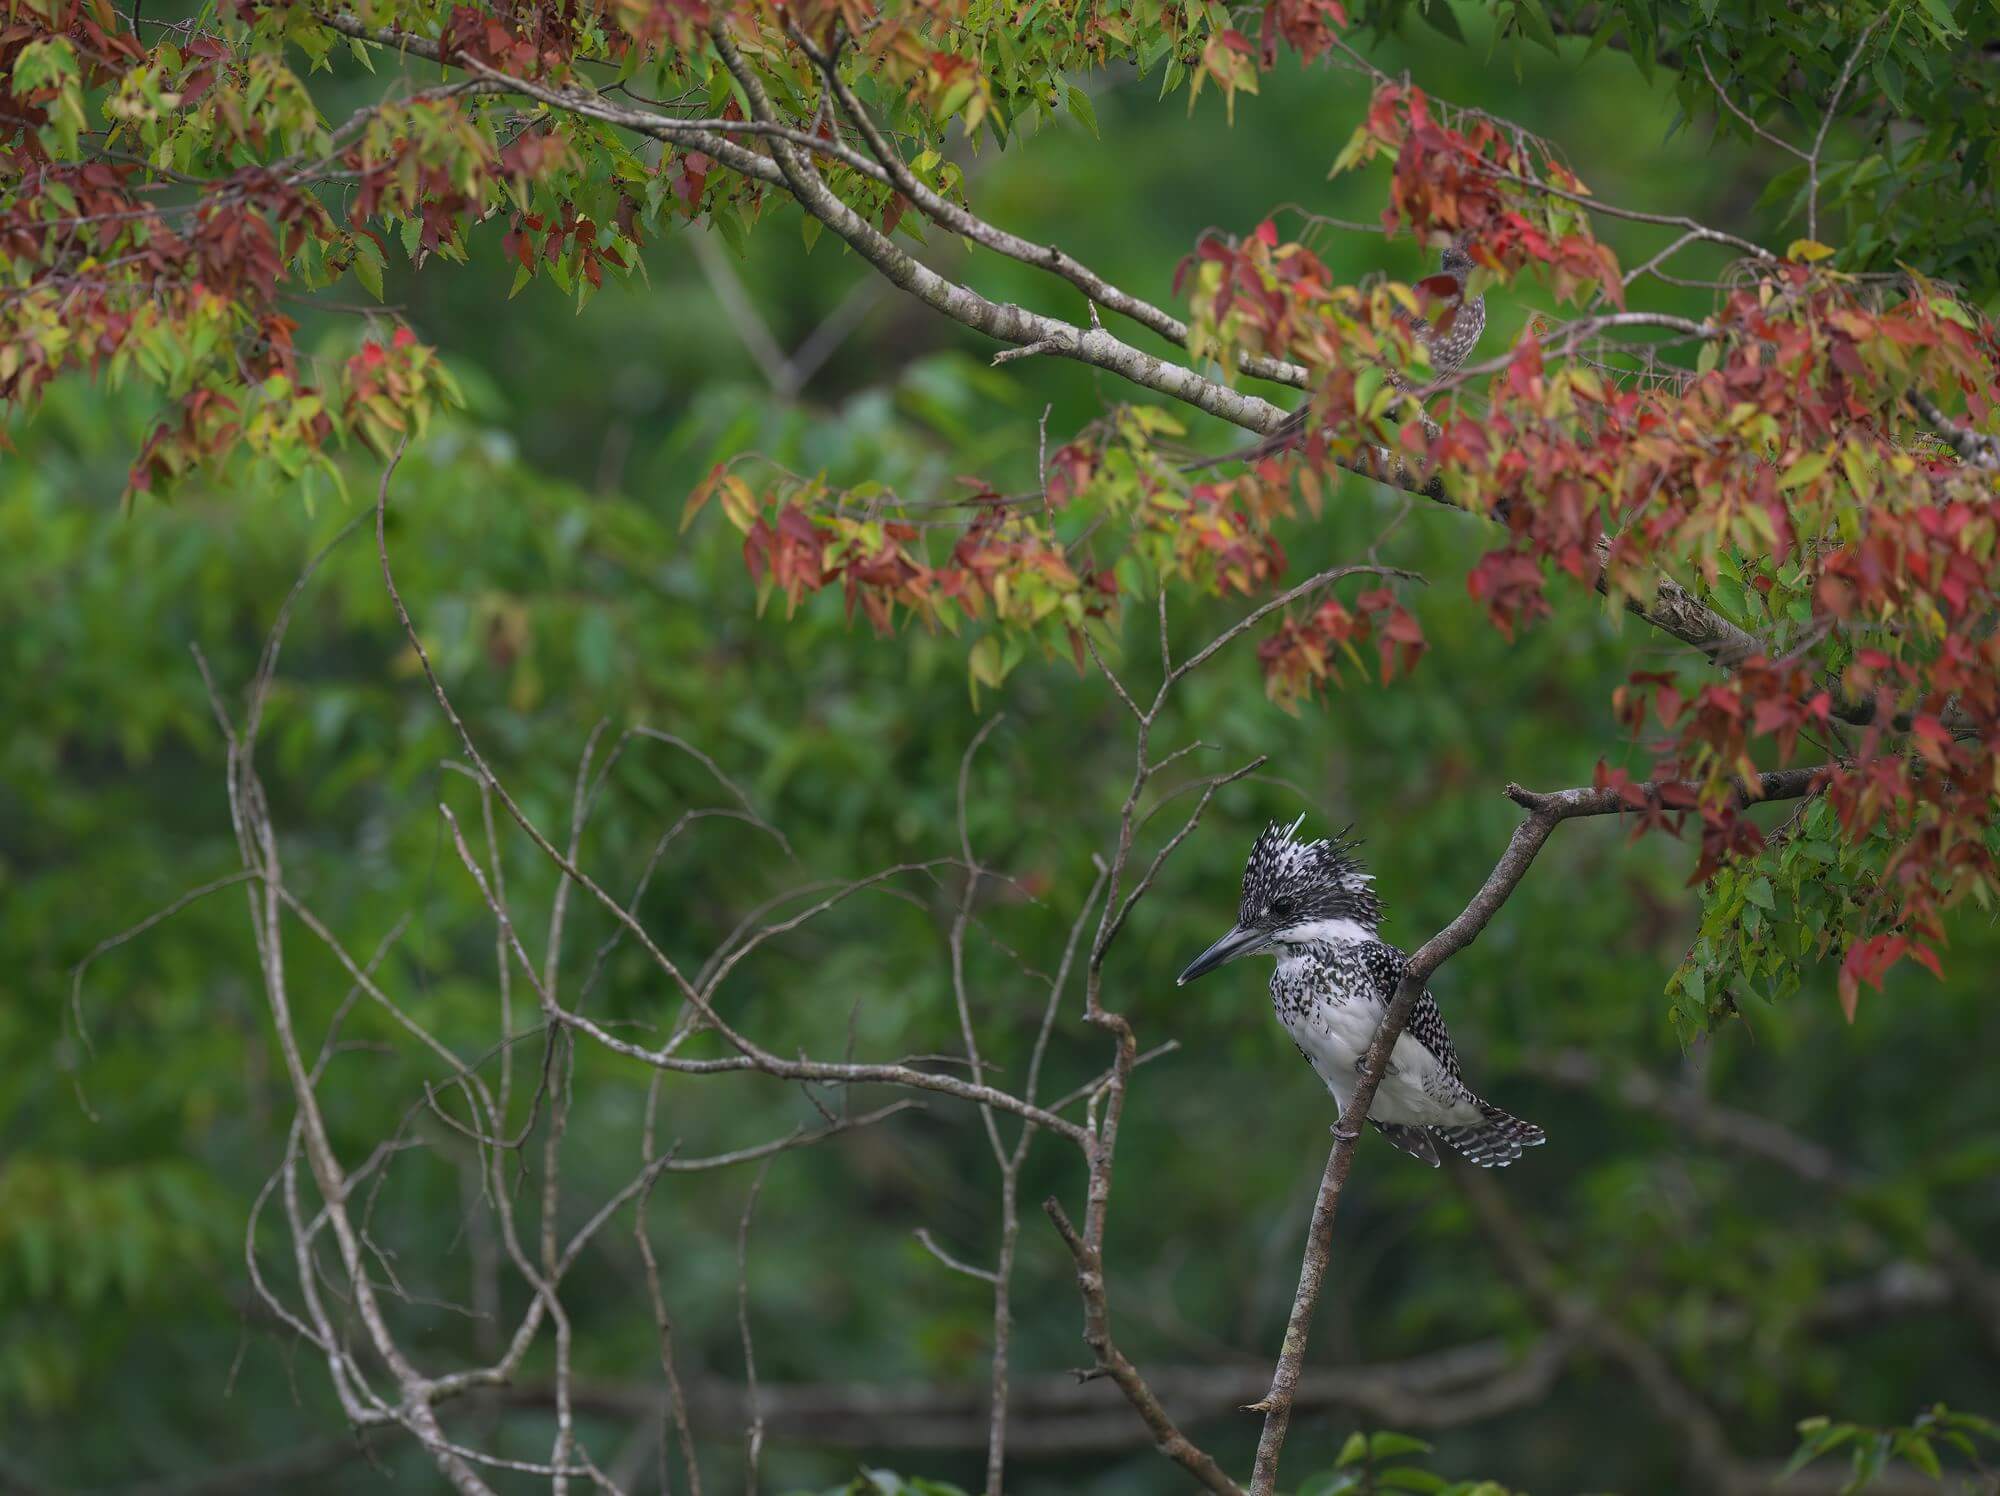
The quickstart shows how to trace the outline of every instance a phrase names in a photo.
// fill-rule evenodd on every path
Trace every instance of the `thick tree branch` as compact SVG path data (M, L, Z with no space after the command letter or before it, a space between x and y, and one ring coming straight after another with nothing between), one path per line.
M1961 459L1989 471L2000 470L2000 441L1952 420L1935 401L1920 391L1912 390L1908 396L1912 408Z
M1186 324L1166 311L1121 289L1054 246L1034 243L988 223L919 182L838 71L837 62L812 44L795 26L787 25L788 34L821 72L835 97L897 189L940 226L1015 260L1050 271L1079 289L1095 304L1128 317L1175 345L1185 347L1190 334ZM1247 352L1237 354L1237 367L1251 375L1296 388L1305 388L1311 375L1303 366Z
M698 149L741 174L785 189L808 212L845 240L889 282L962 325L1004 343L1086 363L1253 431L1269 431L1281 423L1286 412L1260 397L1244 394L1128 344L1100 327L1082 327L1011 304L996 303L923 265L841 200L799 153L802 149L833 156L845 166L894 185L885 167L838 143L825 141L778 121L758 79L720 28L711 34L720 55L751 101L765 100L742 133L756 135L770 146L772 157L761 156L718 133L725 121L702 121L699 128L650 111L612 105L590 90L549 87L506 75L473 60L446 56L436 43L414 35L373 28L350 16L332 15L323 22L336 31L440 61L475 68L490 82L555 108ZM1026 244L977 219L988 247L1020 248ZM1047 251L1028 245L1029 262L1059 270ZM1291 367L1273 363L1266 376L1292 380ZM1126 306L1144 307L1136 298L1121 297Z
M1532 813L1560 821L1584 817L1635 813L1638 808L1627 799L1627 793L1648 804L1658 803L1670 781L1646 781L1628 787L1624 793L1612 786L1575 788L1551 792L1532 792L1512 783L1504 789L1508 798ZM1834 766L1821 764L1760 773L1754 796L1739 784L1735 794L1736 806L1799 799L1813 792ZM1679 787L1691 790L1696 786L1684 784Z
M1523 1351L1498 1340L1480 1340L1391 1362L1314 1370L1301 1383L1297 1405L1304 1411L1338 1410L1402 1429L1442 1429L1477 1422L1538 1401L1552 1386L1573 1349L1558 1337L1548 1337ZM975 1383L873 1383L849 1381L761 1384L760 1394L768 1442L837 1449L884 1448L978 1451L987 1442L986 1387ZM1018 1376L1010 1389L1011 1449L1018 1456L1045 1459L1128 1450L1145 1443L1146 1433L1109 1377L1080 1378L1067 1372ZM1189 1423L1224 1420L1261 1386L1263 1373L1253 1366L1184 1365L1156 1367L1146 1378L1176 1419ZM689 1413L700 1429L724 1435L741 1429L747 1398L741 1381L715 1376L689 1381ZM579 1382L574 1395L580 1410L637 1419L654 1411L659 1389L641 1384ZM537 1382L501 1394L510 1402L546 1407L554 1388Z
M809 213L840 235L891 283L960 324L1015 348L1083 362L1252 431L1269 434L1283 424L1288 412L1266 400L1234 390L1124 342L1098 326L1084 327L989 299L921 264L844 203L811 167L804 152L828 156L845 167L897 188L942 226L1012 258L1053 271L1103 305L1125 313L1176 344L1186 344L1186 324L1120 289L1056 249L1012 236L918 183L824 54L813 53L837 97L874 152L874 157L780 122L767 100L751 121L684 121L651 111L616 105L590 90L552 87L505 75L467 59L488 82L559 109L703 151L738 173L786 190ZM1651 603L1627 602L1628 611L1725 667L1768 650L1755 637L1725 620L1664 576ZM1397 489L1449 504L1441 483L1385 448L1365 444L1329 459L1337 466ZM370 27L351 16L332 15L324 23L339 32L447 63L436 42L410 34ZM1576 199L1583 207L1668 225L1769 258L1763 248L1684 218L1613 209L1594 199ZM765 96L761 84L724 33L716 33L717 50L752 100ZM1601 326L1654 325L1701 333L1708 325L1644 312L1594 318ZM1298 388L1307 384L1307 371L1276 360L1243 361L1244 371ZM720 133L726 127L764 140L773 154L763 156ZM1845 720L1862 721L1863 705L1842 702L1838 710ZM1524 184L1565 196L1558 188L1521 178Z

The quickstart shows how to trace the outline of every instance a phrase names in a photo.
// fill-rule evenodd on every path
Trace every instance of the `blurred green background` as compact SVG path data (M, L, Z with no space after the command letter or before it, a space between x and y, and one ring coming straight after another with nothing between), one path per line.
M1042 410L1056 439L1130 392L1075 366L1034 360L1009 366L780 214L737 257L679 235L578 314L544 284L509 302L494 224L485 260L392 279L388 293L465 384L470 406L413 452L398 475L391 536L403 589L485 751L543 826L559 825L591 725L651 723L702 745L792 839L797 864L739 822L705 821L673 845L642 908L666 948L694 960L779 889L954 852L957 764L983 720L1005 713L970 777L969 830L982 856L1038 896L996 890L970 957L974 1010L1009 1073L1021 1066L1043 993L1006 952L1049 968L1129 782L1130 725L1105 685L1058 660L1024 668L974 707L958 642L847 627L836 596L758 617L735 533L712 512L681 532L684 496L718 458L755 448L797 469L931 493L965 472L1030 481ZM340 1416L319 1361L256 1310L243 1265L244 1221L291 1121L237 889L208 898L95 963L80 993L87 1048L68 1019L71 969L99 941L235 864L219 738L189 646L234 694L305 559L367 506L377 471L357 455L349 498L209 491L120 511L125 468L149 423L143 404L65 384L0 465L0 1487L94 1490L292 1454L291 1490L432 1489L438 1478L405 1440L340 1461ZM1827 1295L1894 1271L1935 1290L1934 1223L1989 1251L1997 1228L1992 929L1961 920L1943 985L1904 970L1843 1024L1831 977L1682 1051L1660 992L1694 928L1690 849L1586 822L1565 827L1490 931L1446 970L1438 990L1472 1077L1551 1139L1499 1182L1570 1284L1664 1347L1749 1458L1782 1459L1808 1413L1899 1423L1930 1401L2000 1406L2000 1346L1948 1286L1903 1309L1823 1321ZM1471 521L1425 506L1380 543L1380 558L1432 579L1412 600L1433 648L1410 682L1352 688L1294 718L1267 704L1247 640L1181 694L1160 739L1217 744L1203 769L1269 754L1269 772L1225 791L1114 953L1106 999L1175 1052L1139 1072L1126 1119L1108 1249L1117 1332L1140 1366L1267 1367L1280 1335L1334 1107L1270 1019L1261 973L1243 966L1178 992L1172 974L1229 923L1244 851L1266 817L1306 812L1308 830L1355 822L1389 907L1387 937L1412 947L1463 906L1514 822L1500 786L1565 787L1627 756L1608 711L1611 688L1664 645L1579 597L1510 646L1458 580L1484 543ZM382 972L393 991L470 1053L493 1037L492 933L435 808L477 822L477 801L394 622L366 532L348 538L304 595L283 658L261 760L296 888L358 952L409 919ZM985 1290L924 1254L914 1229L981 1263L994 1249L997 1179L975 1116L941 1102L773 1164L749 1241L750 1317L764 1383L983 1383L990 1324ZM994 221L1061 246L1155 301L1203 227L1244 232L1277 203L1374 222L1381 181L1323 179L1366 97L1350 74L1284 66L1235 115L1114 79L1095 95L1101 141L1068 124L970 162L973 201ZM1601 196L1776 234L1756 205L1773 162L1709 140L1616 54L1573 65L1417 32L1373 47L1378 62L1547 133ZM1375 1363L1490 1339L1526 1346L1539 1324L1450 1184L1369 1139L1343 1216L1310 1364ZM954 886L912 877L767 947L724 988L733 1015L772 1047L895 1057L957 1048L945 946ZM1432 1431L1438 1469L1540 1491L1684 1489L1678 1439L1615 1368L1579 1355L1542 1400ZM650 1217L691 1383L740 1381L735 1248L749 1171L665 1179ZM1542 1073L1568 1049L1690 1085L1824 1146L1865 1181L1845 1198ZM397 1159L372 1209L413 1295L464 1306L474 1299L470 1161L422 1124L429 1147ZM1025 1174L1014 1353L1017 1377L1085 1364L1071 1264L1035 1204L1050 1190L1078 1205L1081 1168L1044 1139ZM644 1401L659 1382L640 1263L621 1222L571 1285L581 1381ZM608 887L629 888L661 828L719 792L685 756L635 743L615 767L584 852ZM646 1072L585 1051L568 1148L566 1221L578 1222L637 1167ZM767 1138L815 1115L790 1087L730 1077L678 1077L663 1087L660 1132L697 1155ZM430 1071L363 1012L328 1087L338 1142L357 1157L402 1125ZM976 1486L981 1449L833 1448L774 1438L763 1459L768 1488L836 1484L862 1460ZM1019 1459L1017 1491L1180 1490L1133 1419L1125 1448ZM1358 480L1282 535L1297 577L1374 547L1400 501ZM994 297L1076 314L1068 289L934 236L931 248ZM426 1367L460 1365L494 1344L491 1320L419 1306L403 1320ZM654 972L621 948L590 1007L643 1033L671 1011ZM1285 1468L1295 1480L1329 1465L1358 1416L1319 1409L1297 1419ZM290 952L307 1033L317 1034L346 987L334 963L299 937ZM1320 241L1338 272L1419 270L1410 243L1345 233ZM1088 1079L1105 1060L1070 1004L1051 1057L1050 1095ZM648 1490L647 1416L586 1411L600 1458L630 1450ZM700 1455L715 1487L740 1481L741 1430L706 1425ZM510 1408L498 1438L526 1458L547 1454L546 1413ZM1172 625L1185 651L1243 608L1180 601ZM546 907L545 869L516 842L507 868L517 908ZM1233 1468L1245 1468L1256 1425L1237 1417L1195 1430ZM1119 667L1152 681L1151 619L1135 625ZM580 907L568 947L584 963L610 926ZM1495 302L1488 347L1513 337L1532 305ZM1662 241L1616 223L1605 230L1628 264ZM345 354L353 322L324 319L325 355Z

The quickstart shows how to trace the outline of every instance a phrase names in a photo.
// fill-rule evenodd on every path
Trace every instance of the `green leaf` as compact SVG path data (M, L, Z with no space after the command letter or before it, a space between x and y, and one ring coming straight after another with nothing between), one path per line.
M1911 1433L1899 1439L1898 1453L1909 1463L1922 1470L1933 1479L1942 1479L1943 1471L1938 1457L1929 1441L1921 1434Z
M1428 25L1453 42L1464 45L1466 38L1449 0L1427 0L1418 8L1418 14Z
M357 281L379 302L384 298L383 276L384 268L381 250L372 237L364 234L355 236L356 252L352 268Z
M1797 1426L1804 1438L1780 1474L1779 1480L1787 1478L1817 1458L1854 1438L1861 1430L1853 1424L1832 1424L1823 1415L1802 1420Z
M1513 7L1514 18L1526 35L1553 54L1559 54L1559 42L1540 0L1514 0Z
M1086 127L1093 137L1101 137L1093 106L1089 96L1080 88L1073 85L1068 87L1067 94L1070 110Z
M1444 1489L1447 1483L1442 1477L1418 1467L1398 1466L1378 1471L1374 1480L1379 1489L1423 1493L1428 1496Z
M1374 1433L1369 1440L1369 1450L1371 1457L1378 1460L1411 1454L1429 1454L1433 1446L1420 1439L1390 1431Z

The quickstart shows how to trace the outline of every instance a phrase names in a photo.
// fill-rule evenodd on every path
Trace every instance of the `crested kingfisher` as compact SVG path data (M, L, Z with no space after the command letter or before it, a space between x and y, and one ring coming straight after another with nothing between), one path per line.
M1192 962L1177 980L1182 985L1231 960L1260 952L1276 955L1271 994L1276 1016L1344 1111L1356 1088L1377 1029L1409 962L1405 952L1378 939L1381 904L1349 841L1337 838L1302 842L1295 837L1303 816L1289 827L1274 822L1256 839L1246 865L1236 926ZM1440 1142L1482 1167L1504 1167L1546 1139L1543 1130L1480 1099L1465 1083L1438 1005L1426 989L1398 1040L1370 1107L1369 1120L1394 1146L1436 1167Z

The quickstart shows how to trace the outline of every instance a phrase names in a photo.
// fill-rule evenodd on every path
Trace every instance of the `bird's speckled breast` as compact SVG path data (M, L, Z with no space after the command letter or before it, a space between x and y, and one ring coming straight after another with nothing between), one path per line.
M1361 1066L1386 1007L1384 993L1393 993L1398 976L1391 947L1370 943L1313 944L1281 955L1271 985L1274 1013L1343 1109L1352 1097ZM1368 1112L1377 1121L1432 1126L1477 1120L1478 1112L1465 1088L1451 1077L1433 1054L1406 1032L1397 1041L1388 1070Z

